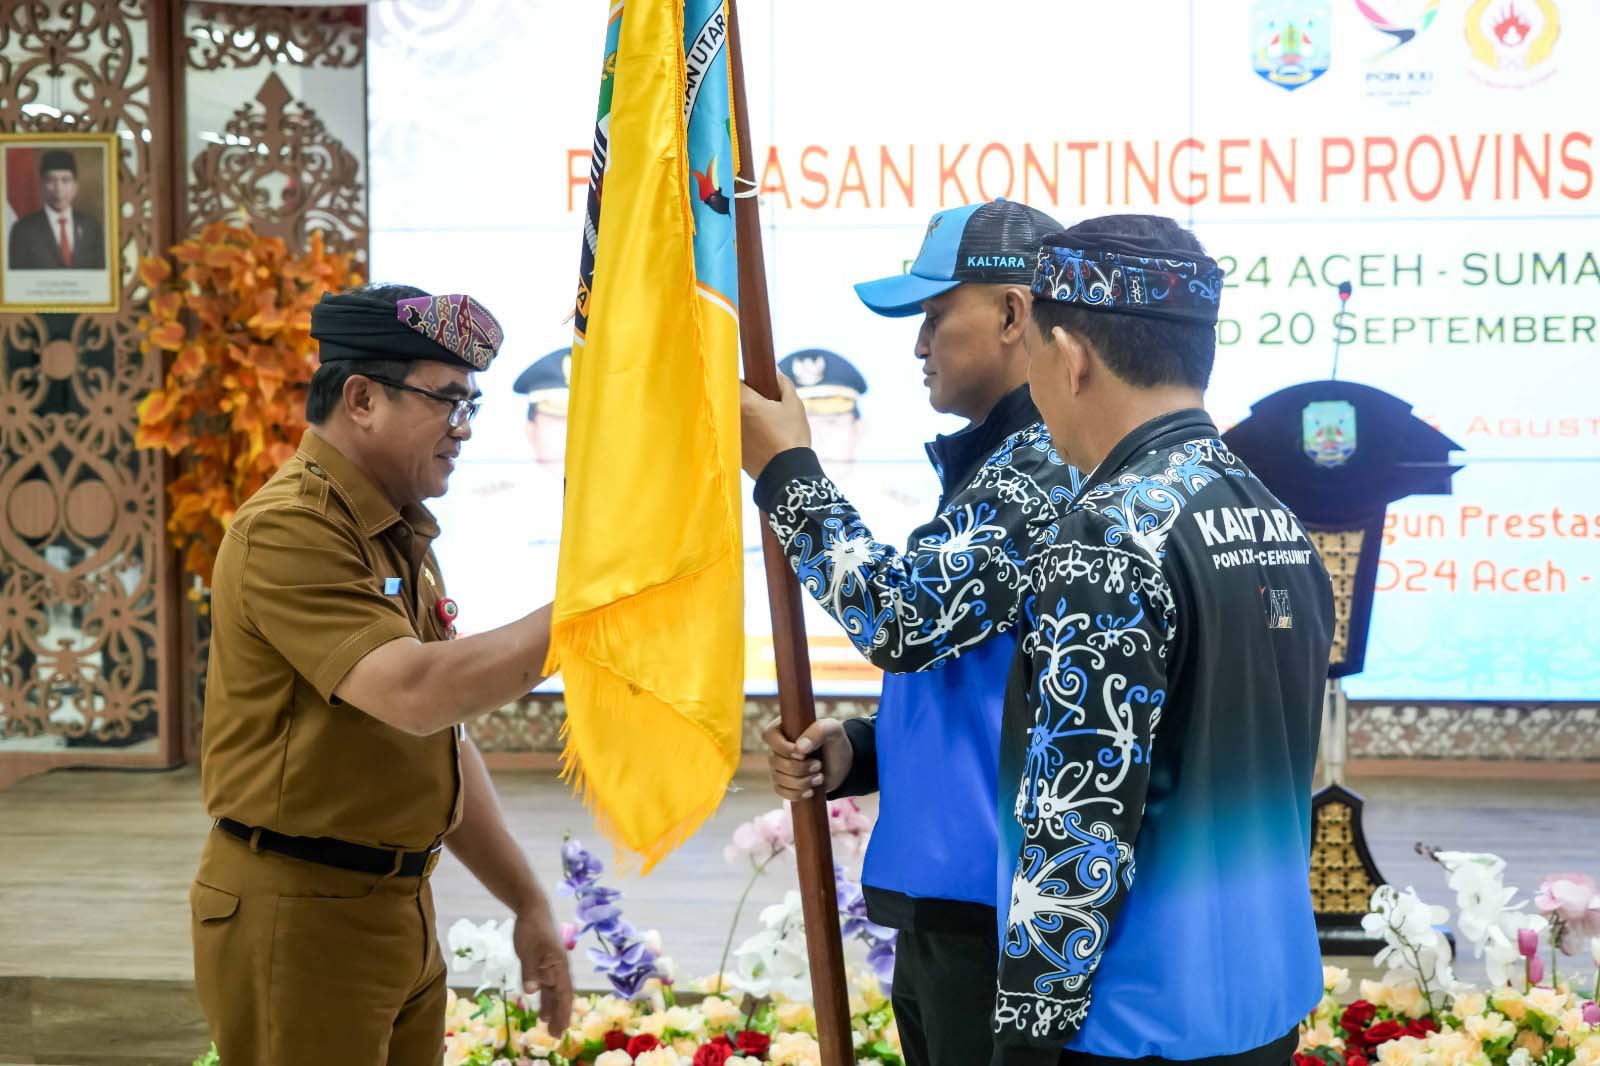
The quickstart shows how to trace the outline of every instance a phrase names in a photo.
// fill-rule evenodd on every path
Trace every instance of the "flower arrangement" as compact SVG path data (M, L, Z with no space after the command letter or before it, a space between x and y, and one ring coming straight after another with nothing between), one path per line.
M569 1030L552 1036L540 1022L535 1001L520 992L521 973L511 943L511 924L457 922L447 942L456 972L481 965L484 982L471 997L449 996L444 1064L452 1066L821 1066L799 895L792 891L760 913L761 930L733 947L740 915L753 889L774 862L794 852L791 812L781 807L737 827L724 855L731 862L749 865L752 871L736 909L717 973L680 988L657 932L639 932L621 916L620 891L602 884L603 863L574 839L564 840L562 892L576 901L577 921L562 926L569 952L588 934L595 941L586 956L611 987L610 994L578 998ZM894 956L894 932L867 919L861 889L842 863L835 866L835 885L846 935L865 946L869 968L851 977L852 1038L861 1066L904 1066L888 996ZM835 854L852 863L860 859L872 823L851 799L830 804L830 824Z
M742 1000L710 994L718 979L713 977L694 982L684 993L698 998L693 1004L679 1003L657 979L649 980L640 999L629 1000L612 994L577 997L572 1025L562 1036L552 1037L538 1021L536 1009L525 997L514 997L506 1003L485 993L474 999L449 995L444 1066L821 1066L815 1016L809 1003L792 1000L777 992L758 1000L747 995ZM890 1007L870 975L857 975L851 995L852 1037L860 1066L903 1066ZM505 1033L515 1034L507 1044Z
M1425 851L1445 869L1449 886L1457 893L1457 933L1485 963L1490 989L1477 990L1454 979L1450 947L1438 927L1448 919L1448 909L1427 904L1411 889L1378 888L1362 927L1385 943L1374 962L1386 970L1380 981L1362 980L1359 999L1341 1008L1341 998L1351 987L1348 972L1330 966L1324 970L1324 998L1302 1025L1297 1066L1600 1066L1600 893L1587 875L1566 873L1547 876L1530 904L1503 882L1504 861L1491 854ZM1560 956L1588 956L1597 970L1592 979L1570 983L1559 978ZM1551 962L1547 971L1540 952L1547 945Z
M218 221L171 249L172 260L158 257L143 259L137 273L150 293L147 314L138 322L142 353L174 353L163 386L150 392L140 404L136 446L161 449L182 459L177 476L167 485L171 511L167 527L189 573L209 585L216 552L235 510L293 454L303 431L306 387L316 368L316 347L310 336L310 311L324 292L359 284L348 255L327 252L320 233L313 230L306 254L292 254L281 239L258 236L247 222Z

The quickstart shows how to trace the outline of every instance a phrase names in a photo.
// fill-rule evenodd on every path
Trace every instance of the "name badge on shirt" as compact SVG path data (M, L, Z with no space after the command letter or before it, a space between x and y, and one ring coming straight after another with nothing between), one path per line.
M403 588L403 580L398 577L390 577L385 579L384 584L384 594L387 596L398 596L402 594Z

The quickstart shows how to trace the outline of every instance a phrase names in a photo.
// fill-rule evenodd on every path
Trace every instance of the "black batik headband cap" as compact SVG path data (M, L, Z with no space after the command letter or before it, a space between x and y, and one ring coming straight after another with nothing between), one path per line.
M311 336L318 341L320 362L346 360L421 359L441 362L476 371L486 370L502 344L503 333L497 319L473 298L464 295L422 296L395 300L368 293L325 294L312 311Z
M1182 322L1213 325L1217 322L1224 273L1212 258L1187 250L1156 246L1114 237L1075 237L1062 232L1045 237L1039 250L1032 288L1035 298L1106 312L1164 318Z

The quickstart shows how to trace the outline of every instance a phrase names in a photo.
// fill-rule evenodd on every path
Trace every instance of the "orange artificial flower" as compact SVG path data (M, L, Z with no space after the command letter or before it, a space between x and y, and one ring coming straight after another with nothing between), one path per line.
M165 383L140 401L136 444L179 457L178 473L168 484L168 530L189 571L209 584L218 546L237 508L293 455L303 432L306 389L317 364L316 345L310 337L310 310L325 292L361 284L348 253L328 253L321 234L314 232L304 255L291 254L282 239L260 237L247 222L223 221L208 224L201 233L169 249L172 257L142 260L137 274L150 292L148 315L140 320L141 350L171 352Z

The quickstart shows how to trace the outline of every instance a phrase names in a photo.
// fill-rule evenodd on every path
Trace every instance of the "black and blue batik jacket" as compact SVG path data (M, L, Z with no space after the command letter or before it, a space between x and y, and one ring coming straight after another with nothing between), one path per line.
M934 519L915 530L902 551L878 541L806 448L776 456L757 481L756 495L803 586L844 628L861 654L886 671L877 716L846 722L856 756L851 774L835 796L880 791L879 814L862 872L871 919L894 928L994 935L997 901L992 859L998 846L996 775L1005 678L1017 646L1012 632L1032 538L1072 496L1077 476L1055 453L1025 386L1004 397L981 423L928 445L928 453L944 488Z
M1040 541L1030 561L1017 656L1008 684L1001 743L1000 891L1006 896L995 1020L997 1064L1054 1062L1062 1047L1104 1058L1288 1060L1295 1029L1321 996L1321 969L1308 880L1311 784L1333 621L1329 577L1294 515L1228 450L1203 411L1182 411L1153 420L1123 439Z

